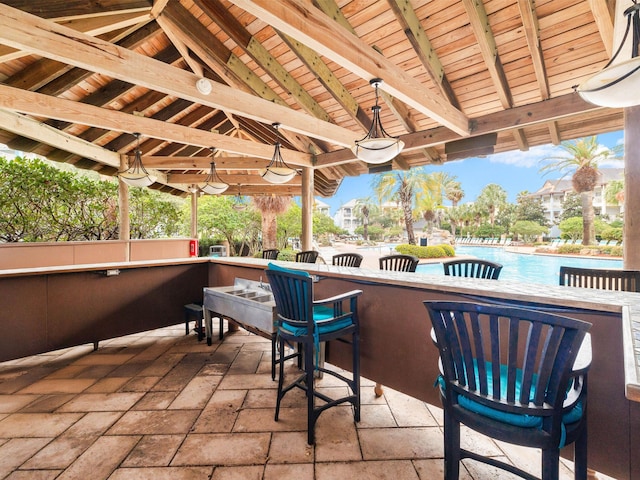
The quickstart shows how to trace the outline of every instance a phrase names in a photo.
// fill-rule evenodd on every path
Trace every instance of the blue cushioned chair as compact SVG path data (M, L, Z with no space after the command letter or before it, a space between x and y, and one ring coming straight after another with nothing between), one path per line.
M278 420L281 400L287 392L294 388L300 388L306 392L307 402L308 443L313 445L315 424L320 414L329 407L348 402L353 405L355 422L360 420L359 326L357 307L357 298L363 291L355 290L323 300L313 300L313 281L307 272L285 268L270 263L266 273L274 296L278 320L277 333L279 376L275 420ZM346 341L352 345L352 377L348 378L337 372L324 368L319 361L319 353L320 343L332 340ZM315 370L342 380L349 388L349 394L340 398L332 398L314 389L314 374ZM303 363L303 372L288 384L284 385L284 365L286 361L297 357L299 366ZM286 355L285 344L299 346L291 354ZM315 406L315 399L320 399L323 403Z
M538 478L519 468L460 448L460 423L491 438L542 450L542 480L557 480L559 473L559 451L564 446L574 442L575 479L587 479L587 425L586 418L587 372L591 362L590 341L585 340L590 323L537 310L464 302L425 301L433 327L432 336L439 350L441 374L437 381L444 410L445 480L457 480L459 476L459 461L466 457L503 469L528 480Z

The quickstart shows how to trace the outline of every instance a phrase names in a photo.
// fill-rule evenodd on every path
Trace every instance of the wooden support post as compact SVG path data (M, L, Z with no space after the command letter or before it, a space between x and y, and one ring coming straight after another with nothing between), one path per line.
M313 225L312 221L313 205L314 201L313 196L314 186L313 169L306 167L302 169L302 194L301 198L302 208L302 224L301 247L302 251L312 250L313 236Z
M640 136L636 134L640 129L640 106L625 108L625 131L624 140L625 144L624 159L624 230L623 263L624 269L640 270L640 249L636 246L640 235L640 188L636 188L640 183Z

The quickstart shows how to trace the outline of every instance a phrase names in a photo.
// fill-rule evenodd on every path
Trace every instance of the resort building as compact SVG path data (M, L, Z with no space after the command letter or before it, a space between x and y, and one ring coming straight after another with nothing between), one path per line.
M534 198L540 198L546 213L548 221L552 225L550 235L553 237L558 236L559 232L557 226L563 211L562 205L568 195L574 192L570 176L564 178L553 180L547 180L539 190L529 195ZM624 212L624 207L622 203L614 202L616 203L607 202L606 189L612 181L623 181L624 177L624 169L619 168L617 169L599 169L600 174L598 182L594 191L593 200L593 204L596 215L606 215L613 219L620 216Z
M351 199L339 207L333 217L334 223L339 227L347 231L351 234L354 234L356 228L362 225L362 216L359 210L358 199ZM384 214L399 209L397 202L384 202L380 207L380 213Z

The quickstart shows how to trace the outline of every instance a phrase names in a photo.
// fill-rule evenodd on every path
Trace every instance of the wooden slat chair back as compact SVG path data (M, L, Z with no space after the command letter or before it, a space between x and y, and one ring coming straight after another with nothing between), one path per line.
M305 251L297 252L296 255L295 260L296 262L309 263L315 263L318 257L319 253L319 252L312 250L310 251Z
M568 286L609 290L637 292L640 292L640 271L636 270L598 269L561 266L560 271L559 284L562 286Z
M360 267L363 257L361 254L355 253L344 253L340 254L337 254L332 257L332 265L335 265L351 267Z
M460 459L468 458L492 465L528 479L536 478L524 470L460 447L460 423L494 439L528 447L542 449L542 479L558 479L559 451L565 445L575 443L575 478L586 479L587 439L586 416L587 372L590 365L590 342L586 342L579 363L576 359L591 323L536 310L468 302L424 301L433 327L432 336L439 350L441 374L437 381L444 410L446 480L458 480Z
M262 258L265 259L276 260L279 253L279 249L266 249L262 251Z
M501 264L485 260L477 259L457 259L459 260L454 260L443 262L444 272L445 275L454 276L490 279L497 280L503 267Z
M379 258L379 268L382 270L409 272L415 272L419 261L417 257L411 255L401 254L395 254L393 255L384 256Z

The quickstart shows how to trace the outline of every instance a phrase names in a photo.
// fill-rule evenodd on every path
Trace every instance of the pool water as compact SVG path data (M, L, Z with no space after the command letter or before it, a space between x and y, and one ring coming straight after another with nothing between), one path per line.
M571 257L555 255L543 255L507 252L503 248L493 247L459 246L455 248L457 255L467 255L502 264L503 267L499 277L499 281L514 281L550 285L559 285L559 272L560 266L571 266L587 268L622 268L622 260L578 257ZM441 263L419 265L416 271L420 273L443 274L443 268Z

